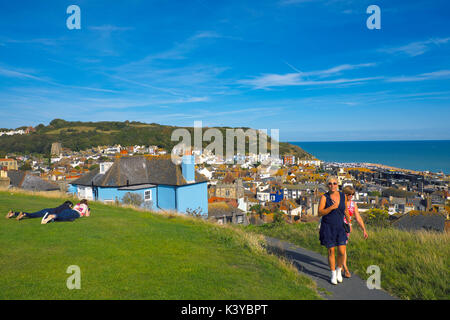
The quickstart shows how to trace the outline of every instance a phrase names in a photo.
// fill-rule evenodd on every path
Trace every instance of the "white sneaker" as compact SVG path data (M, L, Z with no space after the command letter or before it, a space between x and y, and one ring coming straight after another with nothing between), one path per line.
M332 274L331 279L331 283L335 285L337 285L337 281L336 270L332 270L331 272Z
M342 283L343 281L342 274L342 270L341 268L337 268L336 270L336 274L337 282Z
M46 224L51 220L53 219L48 219L49 212L47 212L44 216L41 221L41 224Z

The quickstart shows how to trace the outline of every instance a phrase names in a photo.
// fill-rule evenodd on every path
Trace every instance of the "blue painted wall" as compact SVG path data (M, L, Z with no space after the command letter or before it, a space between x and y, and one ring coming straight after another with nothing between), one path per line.
M181 186L177 187L177 208L179 212L185 213L187 209L196 210L199 206L202 210L201 214L203 215L208 214L208 209L207 182L201 183Z
M281 201L282 199L283 201L283 192L282 194L281 190L278 190L272 193L270 193L270 198L271 202L277 203Z
M174 186L161 185L157 185L157 193L158 201L156 201L156 197L154 202L155 206L155 208L157 204L159 208L166 210L175 210L176 208L175 195L176 197L175 188Z
M76 185L74 185L70 184L68 188L68 191L67 192L71 194L77 194L78 190Z
M117 201L122 201L123 196L128 192L136 193L141 195L142 199L145 200L145 191L151 191L151 198L153 203L152 207L149 206L149 202L144 201L142 205L144 207L150 208L155 208L156 196L157 196L156 191L156 187L137 190L118 190L118 188L105 188L97 187L98 193L98 200L103 201L111 200L109 201L115 201L117 196ZM68 190L72 191L77 192L77 185L71 185Z

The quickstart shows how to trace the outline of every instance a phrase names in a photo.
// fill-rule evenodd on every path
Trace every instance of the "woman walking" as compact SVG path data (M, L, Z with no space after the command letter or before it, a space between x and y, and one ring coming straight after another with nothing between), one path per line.
M327 179L327 184L329 191L322 196L319 203L318 213L322 218L319 232L321 245L324 245L328 250L328 260L331 273L331 283L335 285L339 282L343 281L341 272L342 272L347 240L348 239L343 220L345 215L349 221L350 219L348 212L345 194L338 191L338 179L332 176ZM336 269L335 250L336 246L338 252L337 265Z
M347 186L342 189L346 196L347 202L347 207L350 218L350 223L344 216L344 223L349 224L351 227L353 216L363 231L364 237L367 240L368 236L363 220L360 215L358 209L357 204L353 201L353 197L355 193L355 189L351 186ZM344 275L346 278L350 278L351 274L349 271L347 264L347 252L345 252L344 261L343 263ZM347 233L348 240L350 236L350 233Z

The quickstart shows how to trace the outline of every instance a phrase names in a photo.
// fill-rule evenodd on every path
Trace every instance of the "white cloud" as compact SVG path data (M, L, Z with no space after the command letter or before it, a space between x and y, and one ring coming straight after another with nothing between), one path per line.
M380 79L380 77L348 78L333 79L327 80L323 80L321 79L340 74L343 71L351 70L375 65L375 63L365 63L363 64L356 64L354 65L346 64L323 70L307 72L301 72L282 74L266 74L250 79L239 80L238 83L251 86L257 89L285 86L314 86L319 85L342 84L346 84L367 81L376 79ZM292 68L296 69L292 66L287 64ZM311 77L316 79L308 79Z
M48 78L36 76L32 74L32 72L28 70L16 70L8 69L0 67L0 76L11 78L26 80L32 80L46 83L54 86L66 88L70 89L94 91L99 92L105 92L112 93L117 92L109 89L105 89L87 86L78 86L68 85L56 82Z
M13 70L2 68L0 66L0 76L2 76L12 78L25 79L29 79L39 81L47 81L44 79L25 72Z
M322 76L326 75L326 76L339 73L342 71L357 69L363 67L369 67L377 65L374 63L366 63L364 64L358 64L354 65L346 64L337 66L329 69L317 71L303 73L303 75L308 76L312 76L317 75Z
M304 3L313 2L317 0L283 0L279 2L282 5L292 5Z
M379 50L379 51L388 53L393 54L405 54L412 57L416 56L421 55L430 50L434 46L439 46L443 44L447 44L450 40L450 37L446 38L432 38L428 40L424 41L420 41L414 42L401 46L397 47L385 48Z
M446 79L450 78L450 70L440 70L438 71L430 72L412 76L404 76L392 77L385 80L388 82L411 82L420 81L433 80Z
M206 39L212 39L219 38L223 37L215 32L209 31L203 31L197 33L181 42L174 45L171 49L150 55L145 58L144 57L144 61L149 62L152 60L174 60L185 59L187 54L196 49L199 45L199 41Z
M99 26L92 26L88 28L95 31L107 32L110 33L110 32L119 31L124 31L131 30L134 28L128 27L120 27L112 25L103 25Z

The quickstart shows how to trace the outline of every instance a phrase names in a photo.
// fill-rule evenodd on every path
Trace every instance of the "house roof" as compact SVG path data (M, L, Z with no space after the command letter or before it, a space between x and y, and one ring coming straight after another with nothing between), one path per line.
M208 207L208 217L219 217L227 216L229 217L234 215L232 214L241 215L245 213L241 210L237 208L235 208L224 202L215 202L217 203L209 204Z
M122 187L117 190L136 190L147 189L156 187L156 185L150 184L144 184L140 185L137 185Z
M13 170L9 170L8 172L7 170L7 175L10 179L10 185L12 185L14 187L20 188L19 187L25 175L25 172L23 171Z
M393 204L406 204L406 198L397 198L393 197L391 201L390 199L390 203Z
M235 178L234 178L232 174L228 172L225 176L222 182L225 184L230 184L234 183Z
M30 174L26 174L21 186L21 188L28 190L39 191L45 191L60 190L59 186L55 184L48 181L46 181L37 176L32 175Z
M72 182L72 184L83 185L91 185L92 183L95 185L100 185L100 184L104 177L104 174L99 174L100 170L101 169L97 168L83 175L79 178L76 180Z
M103 174L99 174L99 167L71 183L77 185L92 185L92 182L95 186L112 187L145 184L186 185L187 183L182 174L181 166L173 163L171 159L163 158L149 158L138 156L132 157L123 157L116 159L110 169ZM195 182L204 182L209 180L204 176L195 171Z
M10 185L17 188L21 188L26 190L41 191L47 191L60 190L58 185L48 181L44 180L37 176L28 173L24 171L11 170L6 173L10 179Z
M425 230L444 231L445 225L445 221L446 217L439 213L432 213L434 214L426 213L420 214L405 214L395 221L393 223L394 226L399 229L410 230L408 231L415 230L420 230L424 229Z

